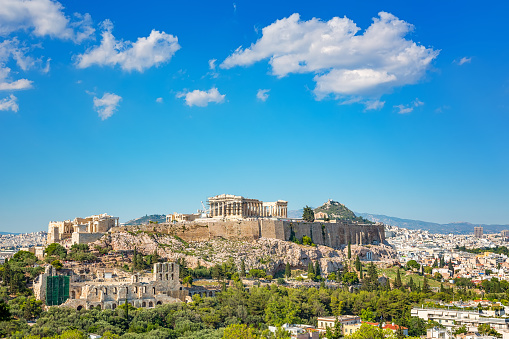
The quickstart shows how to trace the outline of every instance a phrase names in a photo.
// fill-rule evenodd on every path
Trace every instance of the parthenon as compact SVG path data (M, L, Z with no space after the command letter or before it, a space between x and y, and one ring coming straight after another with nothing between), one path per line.
M250 199L238 196L227 194L223 194L208 198L208 200L210 207L210 217L215 218L240 219L251 218L287 218L287 201L280 200L273 202L265 202L255 199Z

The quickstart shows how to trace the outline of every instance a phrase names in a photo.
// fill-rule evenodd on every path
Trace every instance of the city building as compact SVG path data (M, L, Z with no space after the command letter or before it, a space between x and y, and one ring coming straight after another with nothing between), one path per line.
M318 325L318 330L322 332L326 331L327 327L334 328L336 321L341 322L343 335L348 334L354 333L361 325L361 319L359 316L349 315L343 315L336 317L332 316L326 317L318 317L317 321Z
M450 329L460 327L464 325L468 331L477 331L477 327L481 324L487 324L497 331L509 330L509 318L504 318L488 317L481 313L477 312L448 309L420 308L412 308L411 315L418 317L426 321L431 320L439 323L447 329Z
M483 236L483 227L479 226L475 226L477 227L474 227L474 236L477 238L482 238Z

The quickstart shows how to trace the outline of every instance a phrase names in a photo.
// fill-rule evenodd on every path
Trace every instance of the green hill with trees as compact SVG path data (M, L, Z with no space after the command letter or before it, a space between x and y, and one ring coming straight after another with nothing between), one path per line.
M321 206L314 209L315 213L319 212L323 212L328 214L328 218L331 219L347 220L363 222L372 223L372 222L365 219L359 216L356 216L355 213L348 208L343 204L333 200L329 199L328 201Z

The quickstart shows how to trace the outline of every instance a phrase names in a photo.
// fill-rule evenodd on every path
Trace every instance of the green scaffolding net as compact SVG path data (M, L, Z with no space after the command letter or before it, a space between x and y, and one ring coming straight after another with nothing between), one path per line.
M46 295L46 305L51 306L60 305L66 301L69 297L69 276L47 276Z

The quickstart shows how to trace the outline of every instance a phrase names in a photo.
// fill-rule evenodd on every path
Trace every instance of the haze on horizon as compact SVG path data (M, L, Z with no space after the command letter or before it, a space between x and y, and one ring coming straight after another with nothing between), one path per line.
M266 1L251 3L224 1L217 2L177 3L147 1L128 6L118 1L59 2L50 0L0 0L0 231L27 232L45 230L49 222L107 212L125 221L148 214L197 211L209 196L226 193L268 201L287 200L291 211L307 205L318 206L331 197L355 211L441 223L464 221L488 224L509 224L509 133L509 49L505 19L509 4L495 1L461 8L453 0L439 3L397 1L352 3L308 2L274 3Z

